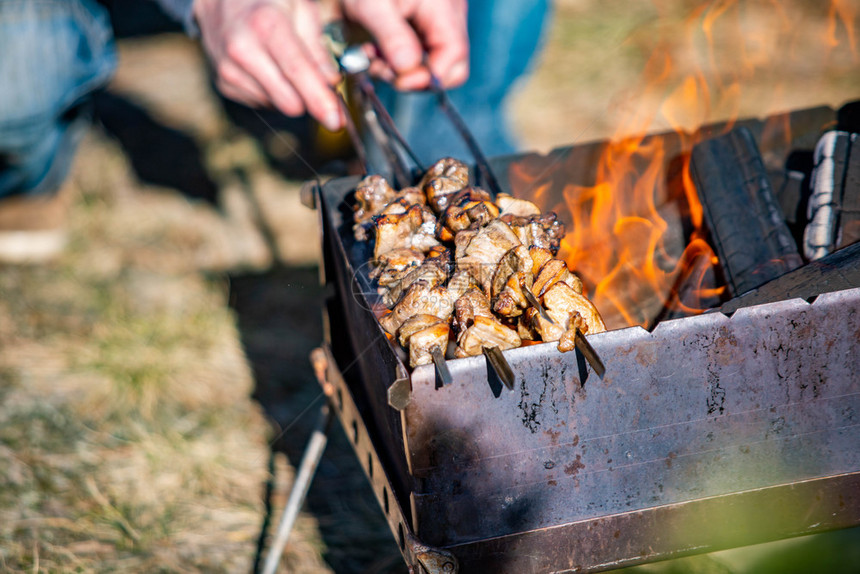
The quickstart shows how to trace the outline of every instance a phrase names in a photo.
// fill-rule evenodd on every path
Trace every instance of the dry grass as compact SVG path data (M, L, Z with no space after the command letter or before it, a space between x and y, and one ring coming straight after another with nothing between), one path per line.
M118 151L107 142L91 139L86 147L111 160L102 163L101 178L77 177L78 198L72 218L72 249L51 267L5 268L0 275L2 329L0 427L0 449L7 464L0 465L0 561L7 570L84 571L234 571L247 570L260 520L260 494L267 462L266 428L259 412L249 399L252 382L225 299L224 284L203 277L188 265L186 271L146 269L128 262L135 247L124 244L129 234L119 234L108 225L119 206L122 187L134 186Z

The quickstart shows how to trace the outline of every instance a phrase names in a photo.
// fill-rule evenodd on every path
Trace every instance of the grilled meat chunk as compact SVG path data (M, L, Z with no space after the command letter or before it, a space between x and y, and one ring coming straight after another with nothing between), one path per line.
M520 274L527 287L531 287L533 278L532 271L533 263L527 248L521 244L512 248L501 257L497 265L492 278L490 293L492 298L497 297L507 286L509 278L513 275Z
M443 158L430 167L419 183L420 189L425 193L428 203L436 213L442 213L452 200L454 195L468 185L469 177L468 167L464 163L452 158Z
M527 217L535 215L540 215L540 209L533 203L529 201L515 198L508 194L501 193L496 198L496 203L501 211L501 215L510 214L519 217Z
M415 205L417 204L422 205L426 204L426 197L422 190L418 187L408 187L403 189L398 192L398 200L402 200L411 205Z
M408 347L410 356L410 366L415 367L425 364L429 364L433 362L431 351L435 346L444 354L447 345L450 332L450 328L446 321L432 315L420 314L412 317L403 323L399 330L398 336L400 344L404 347Z
M355 192L356 203L355 207L354 220L359 223L369 219L373 216L379 214L383 208L396 198L398 194L381 175L369 175L362 180L358 185Z
M483 348L499 347L500 351L518 347L523 343L516 331L506 326L496 319L483 316L476 316L473 325L461 333L457 339L458 345L454 355L460 358L482 354Z
M446 157L439 160L429 167L417 186L422 189L432 180L441 177L452 179L462 183L461 188L467 186L469 179L469 170L467 165L463 162L454 158Z
M452 197L464 187L464 182L456 179L445 177L439 177L429 181L422 189L426 195L428 203L435 213L442 213L448 206Z
M433 315L425 314L417 314L406 320L401 326L398 331L398 340L403 347L407 347L411 336L415 333L438 323L443 322L440 318Z
M356 200L353 231L357 240L364 241L368 239L369 230L373 228L374 218L381 215L405 213L412 205L422 205L426 203L426 199L422 191L415 187L404 188L400 191L395 191L382 176L372 175L363 179L359 184L356 190Z
M432 349L438 348L444 356L448 343L450 332L450 328L448 324L444 322L439 322L413 334L409 340L409 347L410 365L413 367L433 363Z
M558 252L561 240L564 236L564 225L558 220L554 212L525 216L517 216L510 213L502 215L498 218L507 223L518 237L522 243L530 247L534 246L548 249L554 254Z
M541 297L554 285L559 282L566 283L578 293L581 294L583 289L581 280L569 271L565 262L557 259L550 259L543 264L534 280L532 287L533 292L537 297Z
M533 263L526 246L520 245L513 248L502 257L496 267L491 283L490 292L494 312L507 317L515 317L520 315L524 309L528 307L528 302L522 290L523 286L531 289L534 278L532 272Z
M422 281L428 283L430 287L434 287L438 285L443 285L448 278L447 267L445 264L438 261L429 261L425 260L420 266L410 269L408 273L403 276L400 281L391 284L386 287L380 287L378 293L383 296L383 303L388 307L392 307L409 287L417 281Z
M521 340L515 331L501 323L493 314L488 300L481 291L475 288L471 288L462 295L455 303L454 329L458 331L456 356L460 357L471 356L481 354L483 348L496 346L503 350L520 346Z
M449 273L453 270L453 266L451 258L451 251L443 245L436 245L429 250L426 254L425 259L428 262L433 261L443 266Z
M420 251L406 248L396 248L380 255L377 265L369 275L371 279L378 279L378 284L382 287L387 287L399 281L414 268L419 266L424 261L425 257Z
M478 288L471 287L460 296L456 301L454 307L454 314L453 325L457 332L462 332L469 328L474 322L475 317L480 316L494 318L489 302L482 292Z
M498 207L488 199L479 201L470 201L457 205L449 205L440 217L437 223L436 236L441 241L451 241L459 231L467 229L476 229L485 225L497 217L499 213Z
M529 253L533 263L532 273L536 276L546 262L553 258L553 254L549 249L532 246L529 249Z
M467 229L456 233L454 238L455 250L455 261L460 261L466 254L466 248L471 241L477 234L477 230Z
M597 310L591 302L566 283L557 281L546 293L542 299L548 316L552 319L554 323L548 322L533 309L528 309L528 315L532 321L532 325L544 341L559 341L558 348L563 353L574 348L575 330L578 329L585 334L591 334L606 331L605 325Z
M507 225L499 219L495 219L486 226L479 230L463 250L464 254L458 261L458 268L468 270L474 277L485 293L489 293L491 281L497 264L504 254L514 247L520 245L520 241Z
M394 307L391 312L381 317L380 322L384 329L391 335L396 335L398 330L405 321L416 314L427 314L436 316L445 321L451 315L454 305L453 295L442 285L433 286L423 279L412 283Z
M543 302L548 315L558 324L571 328L571 319L574 314L578 314L586 324L580 328L586 334L600 333L606 330L606 326L595 306L585 297L576 291L566 283L560 282L552 286L543 297Z
M376 240L374 251L374 260L378 262L383 254L394 249L405 248L426 252L439 243L434 237L435 227L435 218L426 206L414 205L402 214L388 214L380 216L375 222Z
M469 290L475 286L474 278L467 271L455 271L447 285L449 295L455 302L465 294Z

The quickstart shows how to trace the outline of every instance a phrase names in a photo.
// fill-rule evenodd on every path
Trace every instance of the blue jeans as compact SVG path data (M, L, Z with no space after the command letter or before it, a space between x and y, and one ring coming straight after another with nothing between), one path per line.
M514 84L527 70L540 44L550 9L549 0L470 0L468 18L470 45L470 76L465 84L449 93L452 102L463 117L487 157L516 152L517 145L505 113L506 100ZM445 115L440 112L435 97L427 93L398 93L386 85L379 85L380 96L406 139L421 161L428 165L442 156L451 156L471 161L471 155Z
M87 124L87 96L108 81L117 64L111 27L105 9L93 0L0 0L0 195L50 193L56 191L68 173L76 146Z

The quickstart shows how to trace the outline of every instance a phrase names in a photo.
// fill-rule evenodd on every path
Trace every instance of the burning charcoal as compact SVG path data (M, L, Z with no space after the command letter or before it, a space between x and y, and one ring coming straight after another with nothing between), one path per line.
M702 203L705 217L732 293L739 294L748 291L801 265L802 261L774 194L753 136L746 128L737 128L723 136L702 142L694 147L691 160L691 174Z
M831 131L822 136L816 147L814 157L815 167L811 179L812 194L809 200L808 209L809 224L805 228L803 240L804 255L811 260L816 260L860 239L860 154L860 148L856 143L859 135L836 131Z

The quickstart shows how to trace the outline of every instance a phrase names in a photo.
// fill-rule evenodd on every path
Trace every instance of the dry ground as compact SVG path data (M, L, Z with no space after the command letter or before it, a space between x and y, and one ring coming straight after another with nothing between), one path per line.
M99 99L100 125L83 144L72 178L71 245L59 262L41 267L0 268L0 571L154 572L249 571L262 521L272 443L290 458L276 457L279 493L286 488L315 414L318 393L305 357L321 337L318 315L316 218L298 203L298 180L284 180L262 152L292 166L290 134L268 135L259 141L233 126L210 91L199 51L184 37L168 35L122 42L121 66L108 94ZM658 105L707 54L701 35L685 36L683 23L698 3L678 0L652 4L609 0L558 1L544 56L511 105L525 147L540 149L603 137L622 129L634 95L652 111L648 130L664 129L668 124ZM706 83L710 109L684 107L683 121L724 118L735 106L742 115L762 115L775 110L840 102L860 96L859 60L849 51L845 26L836 27L839 45L826 47L827 2L740 2L743 8L717 42L717 55L737 46L737 32L744 29L754 65L743 69L744 91L720 98L712 88L741 67L730 56L716 58ZM402 572L399 555L348 447L337 431L285 558L286 572ZM675 62L659 90L645 90L639 80L648 55L660 44ZM717 555L674 564L676 571L719 572L744 571L743 564Z

